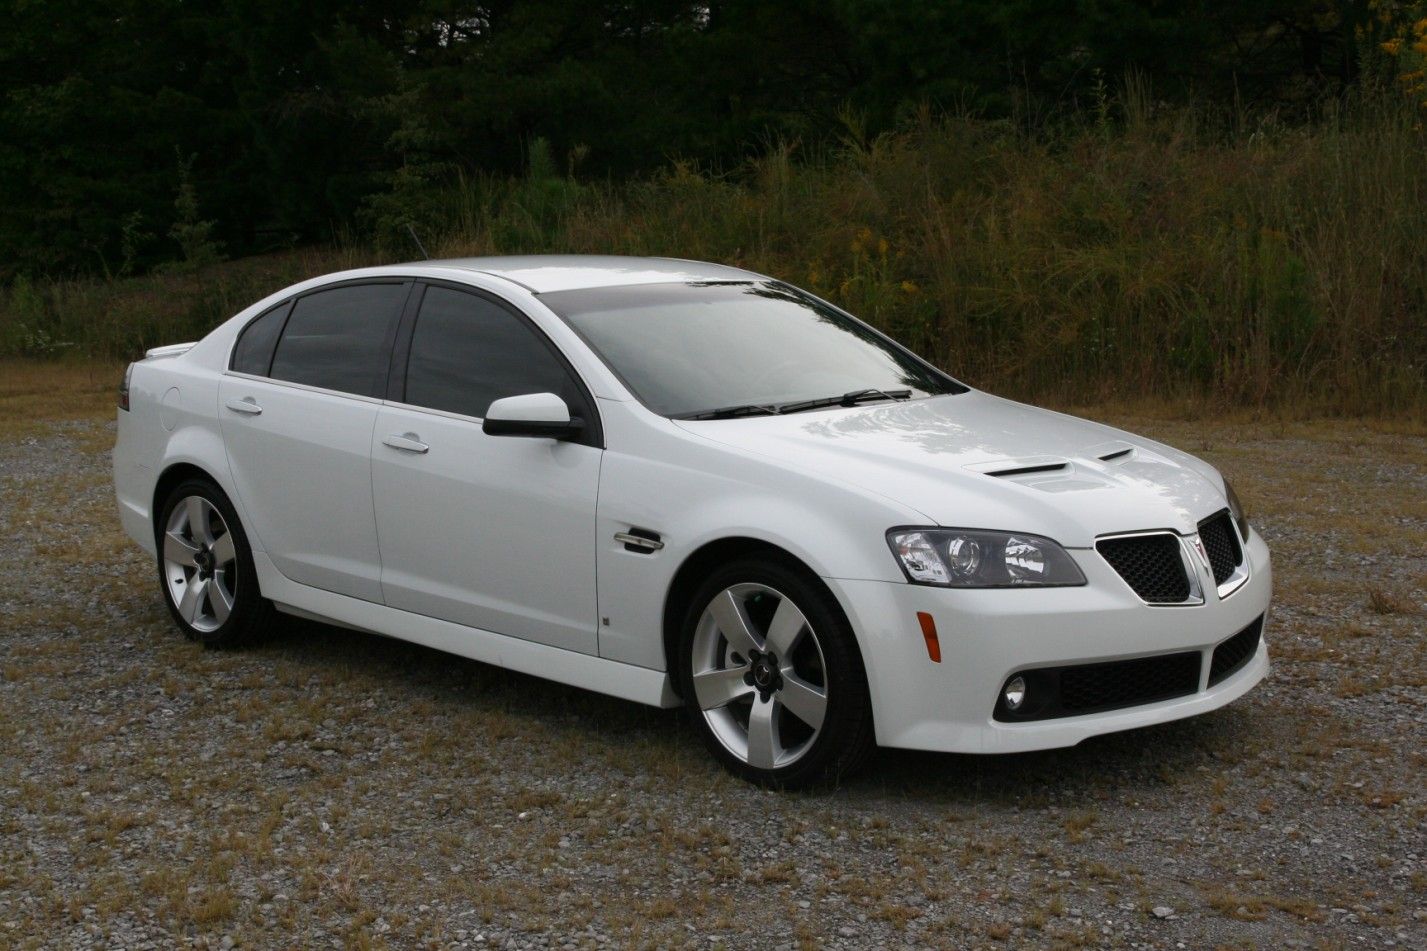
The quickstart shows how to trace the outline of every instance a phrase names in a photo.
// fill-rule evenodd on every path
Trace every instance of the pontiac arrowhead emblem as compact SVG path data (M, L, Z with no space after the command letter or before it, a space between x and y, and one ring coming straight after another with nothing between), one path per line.
M1196 533L1192 538L1192 544L1194 549L1199 556L1203 565L1206 569L1210 568L1210 562L1208 554L1201 537Z

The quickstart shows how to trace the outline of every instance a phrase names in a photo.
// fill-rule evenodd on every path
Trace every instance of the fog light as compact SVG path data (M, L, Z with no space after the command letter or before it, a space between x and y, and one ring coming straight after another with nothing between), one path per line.
M1003 691L1003 697L1007 710L1014 711L1019 709L1024 702L1026 690L1025 680L1019 675L1010 679L1006 684Z

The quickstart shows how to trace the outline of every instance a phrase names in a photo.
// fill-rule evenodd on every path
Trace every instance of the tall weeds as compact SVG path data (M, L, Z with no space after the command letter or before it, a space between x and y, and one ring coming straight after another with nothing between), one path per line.
M515 180L470 177L391 194L372 207L378 249L220 265L198 275L12 288L0 314L0 343L15 351L19 325L90 354L120 355L161 340L190 337L284 281L346 261L413 257L404 226L412 222L437 256L560 251L667 255L729 262L799 283L877 324L970 383L1010 395L1057 401L1154 398L1342 413L1421 414L1427 403L1427 143L1414 107L1377 97L1329 107L1313 122L1293 125L1156 105L1144 85L1130 83L1126 94L1093 117L1034 135L1007 122L925 116L906 132L867 139L850 120L843 146L824 154L802 155L796 143L774 143L744 168L718 175L675 162L653 179L621 184L575 183L547 152L533 152L531 172Z

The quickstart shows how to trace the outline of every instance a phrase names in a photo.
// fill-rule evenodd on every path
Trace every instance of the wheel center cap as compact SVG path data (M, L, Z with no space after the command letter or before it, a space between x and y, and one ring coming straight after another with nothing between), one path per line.
M781 677L777 657L770 652L752 651L749 658L749 669L745 676L745 682L757 689L760 695L765 701L782 686Z
M194 557L196 565L200 574L205 575L212 572L214 565L214 560L210 551L205 547L198 552Z

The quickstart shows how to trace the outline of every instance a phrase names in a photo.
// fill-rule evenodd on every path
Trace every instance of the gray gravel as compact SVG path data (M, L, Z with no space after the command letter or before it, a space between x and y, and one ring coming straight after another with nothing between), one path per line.
M1280 596L1270 631L1275 673L1243 702L1197 720L1099 739L1056 753L987 758L884 751L868 772L829 794L784 796L755 790L721 773L680 713L646 709L379 638L292 622L243 653L209 652L182 640L164 614L151 565L121 537L113 516L102 422L58 425L49 435L0 445L0 947L903 947L1427 947L1427 638L1427 440L1344 425L1218 428L1186 423L1140 424L1160 437L1205 455L1233 475L1275 551Z

